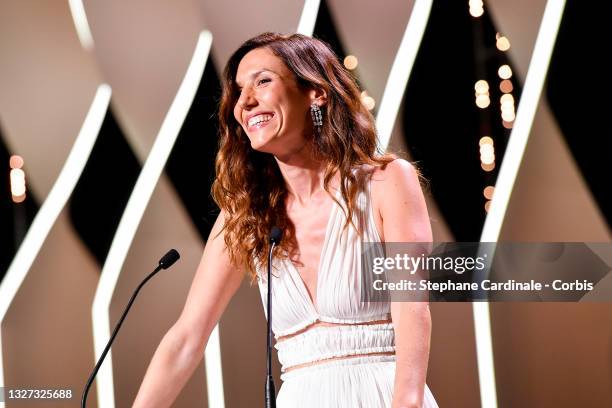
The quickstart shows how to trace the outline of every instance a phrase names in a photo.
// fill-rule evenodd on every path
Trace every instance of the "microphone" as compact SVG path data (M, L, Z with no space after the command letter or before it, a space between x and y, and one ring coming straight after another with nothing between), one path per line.
M267 309L268 313L267 330L267 374L265 386L265 408L276 408L275 389L272 373L271 354L272 356L272 313L271 290L271 276L272 256L274 247L279 244L282 237L282 231L278 226L273 226L269 236L270 248L268 256L268 266L267 299Z
M275 226L273 226L271 230L269 239L271 244L273 243L275 244L279 244L282 237L282 231L279 227Z
M175 263L180 257L179 253L174 249L171 249L161 258L159 262L159 266L163 269L167 269Z
M174 249L170 249L160 260L155 270L146 277L139 285L130 299L121 317L116 325L110 338L97 363L87 382L82 395L81 404L82 408L86 408L87 395L96 375L114 340L124 320L141 288L158 272L162 269L167 269L175 263L180 257L179 253Z

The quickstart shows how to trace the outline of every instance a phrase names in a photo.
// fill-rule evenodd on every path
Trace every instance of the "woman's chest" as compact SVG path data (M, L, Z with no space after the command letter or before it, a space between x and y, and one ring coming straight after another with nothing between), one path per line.
M298 272L306 287L312 300L316 303L316 289L321 267L321 260L326 241L329 237L330 231L330 224L332 224L335 211L334 204L330 198L330 202L306 210L298 211L288 214L294 225L297 250L296 254L291 257L290 261Z

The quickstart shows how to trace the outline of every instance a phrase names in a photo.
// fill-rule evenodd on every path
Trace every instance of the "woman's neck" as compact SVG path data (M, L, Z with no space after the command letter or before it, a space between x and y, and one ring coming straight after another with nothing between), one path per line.
M314 196L317 196L324 192L323 184L324 184L325 163L314 158L314 154L309 147L287 157L280 158L275 156L278 165L287 187L288 192L295 203L301 206L306 204L312 200Z

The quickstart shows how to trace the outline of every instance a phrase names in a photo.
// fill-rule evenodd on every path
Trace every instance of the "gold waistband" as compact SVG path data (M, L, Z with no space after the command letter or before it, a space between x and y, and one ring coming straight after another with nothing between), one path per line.
M387 319L377 320L364 322L354 323L344 323L328 322L317 320L304 328L293 333L288 335L282 336L277 338L276 341L278 343L299 335L315 327L322 327L345 326L350 326L373 325L389 323L393 321L389 318Z
M386 355L394 355L396 351L388 351L386 352L377 352L357 354L351 355L332 357L314 361L297 365L291 366L282 370L283 373L287 373L296 369L303 368L324 363L335 360L338 360L352 358L369 356Z

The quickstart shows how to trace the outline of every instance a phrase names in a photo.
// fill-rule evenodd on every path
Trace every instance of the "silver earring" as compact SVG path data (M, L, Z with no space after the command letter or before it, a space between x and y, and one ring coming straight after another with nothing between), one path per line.
M311 111L311 115L313 122L314 128L318 131L320 131L323 124L322 119L322 112L320 108L316 103L312 103L310 107Z

